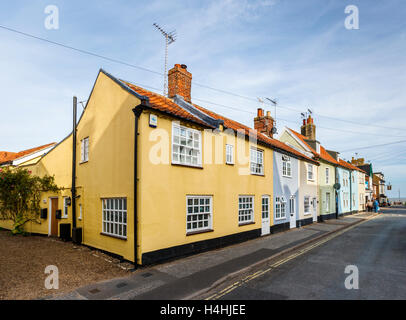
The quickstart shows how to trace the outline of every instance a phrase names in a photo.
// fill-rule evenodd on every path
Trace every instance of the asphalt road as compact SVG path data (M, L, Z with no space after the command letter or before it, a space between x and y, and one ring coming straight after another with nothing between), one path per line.
M397 208L383 209L383 214L357 226L321 245L293 259L238 287L221 297L222 300L243 300L252 299L259 300L282 299L358 299L406 299L406 209ZM345 268L350 265L355 265L359 271L358 289L346 289L345 282L347 277L356 275L352 272L345 274Z

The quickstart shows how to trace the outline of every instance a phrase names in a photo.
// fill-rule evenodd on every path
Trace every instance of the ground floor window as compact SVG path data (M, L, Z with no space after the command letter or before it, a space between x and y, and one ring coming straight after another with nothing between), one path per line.
M240 224L242 223L253 222L254 220L254 196L239 196L239 206L238 219Z
M312 213L310 211L310 197L306 196L304 198L304 214L308 214Z
M127 237L127 198L103 198L102 201L102 217L103 233L114 236L125 238Z
M275 219L282 219L286 218L286 199L285 201L284 197L276 197L275 200Z
M187 196L187 218L186 231L191 232L209 230L212 228L212 196Z
M325 206L326 213L329 213L330 209L330 193L326 193L326 208Z

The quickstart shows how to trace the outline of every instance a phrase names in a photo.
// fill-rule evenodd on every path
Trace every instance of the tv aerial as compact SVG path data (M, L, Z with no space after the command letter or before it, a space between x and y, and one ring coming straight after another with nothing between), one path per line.
M167 82L168 80L167 74L168 48L169 45L176 41L176 30L170 31L172 32L167 32L161 27L156 23L153 23L153 25L157 30L161 32L165 39L165 56L164 75L164 96L167 96L168 92L167 90L168 86Z

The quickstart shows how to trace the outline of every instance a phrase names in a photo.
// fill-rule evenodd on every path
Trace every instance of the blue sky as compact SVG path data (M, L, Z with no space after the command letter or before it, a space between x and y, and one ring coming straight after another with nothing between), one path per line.
M285 126L300 130L300 113L309 107L314 111L317 128L317 138L326 148L341 151L405 140L406 96L406 5L403 0L375 1L329 0L195 1L31 1L21 0L0 3L0 25L9 27L41 37L163 73L164 53L163 37L151 26L155 22L169 30L177 29L178 39L169 49L169 66L184 62L193 76L192 99L201 99L241 109L242 112L195 100L195 102L250 126L259 103L255 101L256 97L278 98L279 105L276 118L279 131ZM100 67L116 76L136 83L161 89L163 85L162 76L132 68L55 46L0 29L0 91L2 99L0 123L0 150L16 151L63 139L71 129L71 96L76 95L81 100L87 99ZM373 162L374 171L383 171L394 189L392 195L397 196L400 187L402 196L406 196L406 143L359 150L357 154ZM59 9L59 30L47 30L44 25L45 16L44 10L47 5L56 5ZM347 14L343 11L347 5L356 5L359 9L359 30L348 30L343 26ZM247 99L204 88L196 84L202 84L252 98ZM350 159L356 151L342 152L342 157ZM332 117L357 122L357 124L331 119ZM274 107L263 106L268 109L274 114Z

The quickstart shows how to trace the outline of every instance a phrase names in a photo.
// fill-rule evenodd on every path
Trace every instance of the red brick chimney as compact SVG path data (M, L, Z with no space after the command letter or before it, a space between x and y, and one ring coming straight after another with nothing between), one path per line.
M270 116L270 111L267 111L266 116L264 116L264 111L262 108L258 108L257 115L258 116L254 118L254 128L259 132L268 136L269 137L273 138L274 119Z
M183 64L176 64L168 73L168 97L172 99L175 95L179 95L183 97L185 101L191 103L191 92L192 74L187 71L187 66Z
M301 134L307 138L308 139L314 141L316 140L316 127L314 123L313 118L309 115L307 119L303 119L303 124L301 127Z

